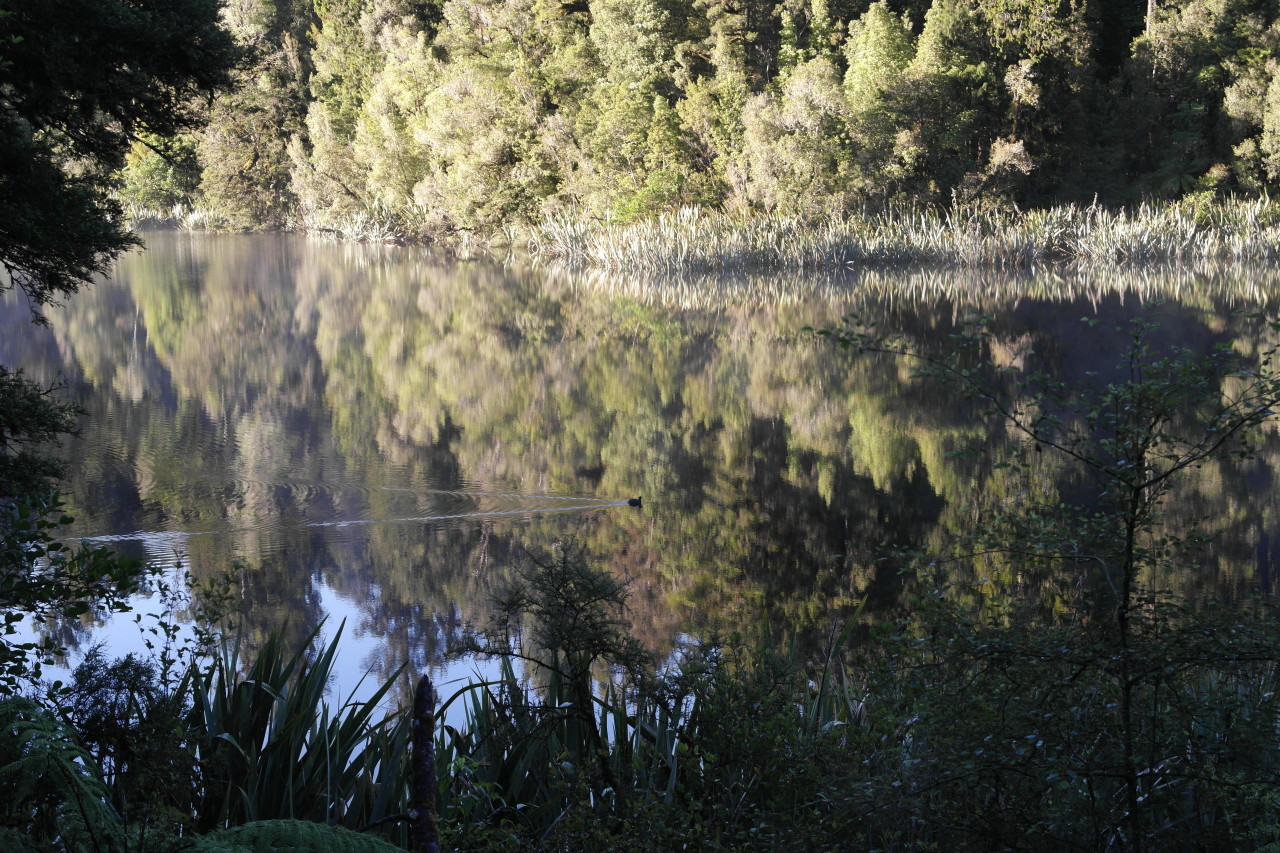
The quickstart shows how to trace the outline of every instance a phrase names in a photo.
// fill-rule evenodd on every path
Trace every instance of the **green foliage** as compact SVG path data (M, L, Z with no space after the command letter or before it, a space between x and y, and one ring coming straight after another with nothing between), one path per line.
M1119 135L1130 167L1139 173L1139 190L1173 197L1199 188L1196 183L1215 168L1231 163L1233 184L1256 191L1266 184L1264 152L1259 146L1265 138L1264 103L1278 44L1274 10L1262 4L1232 0L1195 0L1189 3L1163 6L1152 17L1145 35L1135 41L1126 79L1130 93L1119 105L1128 119Z
M1028 481L1024 499L1014 508L993 507L946 559L934 556L920 566L923 592L887 646L868 692L882 700L895 696L911 714L911 734L886 761L899 769L873 783L894 782L879 795L897 823L917 822L944 845L994 838L1044 847L1121 845L1125 849L1169 849L1242 842L1274 824L1266 792L1280 772L1270 740L1277 710L1271 685L1280 651L1272 604L1264 599L1247 608L1196 605L1165 593L1159 583L1195 562L1203 541L1194 530L1176 530L1162 522L1172 481L1208 461L1251 452L1251 438L1280 404L1280 380L1270 347L1248 358L1222 346L1200 356L1178 347L1156 351L1151 323L1137 319L1125 330L1121 359L1114 370L1070 386L1042 373L987 361L991 336L979 325L958 338L946 354L923 352L852 323L827 333L848 348L900 354L919 363L922 376L937 379L982 402L1037 454L1056 453L1076 468L1081 498L1069 502L1033 487L1039 470L1027 461L1013 470ZM1087 577L1061 622L1016 607L998 614L991 628L974 621L946 593L988 581L979 574L1003 564L1023 578L1066 566ZM953 711L962 701L967 723L958 726Z
M254 822L199 836L189 849L197 853L316 853L394 853L403 849L378 838L358 833L340 826L333 826L302 820L272 820Z
M572 752L579 761L586 761L601 747L592 712L594 669L598 666L613 667L632 683L643 676L651 663L647 653L628 632L618 612L625 602L625 585L605 571L589 566L579 545L564 545L549 559L530 558L531 564L520 573L517 581L496 600L492 623L480 634L470 637L458 650L476 654L517 658L528 662L539 676L555 678L577 748ZM612 774L607 764L601 766L601 778L609 782ZM573 732L580 727L585 734Z
M680 268L686 271L877 268L913 263L969 268L1024 268L1068 259L1097 264L1164 262L1274 260L1280 227L1268 200L1216 199L1210 194L1177 206L1149 204L1128 212L1070 205L1021 213L995 205L942 208L902 206L881 214L873 209L856 209L843 215L805 219L792 215L742 217L692 208L635 223L599 222L573 214L550 219L535 231L535 254L598 268L664 271ZM833 199L796 198L791 201L805 209ZM1018 146L1011 143L1010 158L1016 158ZM912 175L899 175L903 182L913 181ZM762 168L780 160L762 160ZM983 178L997 183L998 174Z
M852 131L853 115L834 65L826 58L816 58L795 67L777 92L768 92L750 100L745 110L743 152L747 175L747 196L763 209L789 215L812 216L843 213L852 203L851 181L855 164Z
M0 814L0 833L15 831L26 835L31 845L59 845L59 849L105 851L122 850L123 834L119 818L111 806L108 789L99 776L92 756L79 745L75 732L30 699L11 697L0 699L0 792L3 804Z
M0 365L0 502L10 502L22 496L47 490L62 470L62 465L42 452L63 437L75 431L77 417L82 413L80 407L59 397L60 386L43 386L24 377L22 370L12 371Z
M874 815L868 826L872 835L904 845L932 843L949 850L991 842L1041 849L1097 848L1112 843L1124 849L1176 849L1244 846L1276 824L1269 793L1280 771L1270 732L1275 724L1274 663L1278 648L1271 607L1221 608L1193 614L1166 600L1144 597L1136 643L1128 648L1129 678L1122 676L1114 636L1078 617L1060 625L1045 625L1042 616L1024 611L1008 613L1005 626L979 620L939 592L914 598L912 615L876 634L861 663L869 705L862 754L872 769L861 808ZM1136 812L1124 789L1133 781L1142 793ZM1126 721L1122 710L1127 702L1134 711Z
M192 826L191 813L197 794L198 769L186 729L186 717L190 707L189 679L166 683L154 660L144 660L132 655L108 662L100 647L94 647L81 658L67 692L57 698L60 711L93 761L111 795L112 804L126 826L172 833Z
M885 2L875 2L851 27L845 45L847 65L844 83L854 110L864 111L874 108L898 79L915 54L906 23L892 13Z
M127 207L131 217L154 216L161 218L171 217L175 209L181 206L189 207L193 202L200 183L200 170L194 143L190 138L178 138L160 151L140 141L133 143L127 156L122 174L122 184L118 192L119 198Z
M284 226L297 203L290 185L290 160L287 149L290 137L300 129L303 113L304 68L300 40L307 17L302 3L278 3L273 0L234 0L227 14L238 43L252 56L252 63L237 70L234 89L216 98L209 110L209 124L197 140L197 153L201 165L200 204L215 223L233 230Z
M145 132L165 139L203 123L198 96L225 85L236 51L218 21L218 4L212 0L118 2L114 0L77 0L73 3L32 0L0 13L0 139L0 200L10 212L0 233L0 261L9 275L3 287L21 286L36 309L70 294L106 268L110 260L135 241L125 230L119 203L112 198L113 174L122 166L131 142Z
M32 655L50 656L61 651L51 640L15 643L10 640L25 617L36 624L61 619L77 619L87 614L127 611L127 598L136 591L145 571L138 561L119 557L105 548L72 547L57 539L57 530L72 520L62 513L62 504L56 494L38 492L23 498L6 500L0 508L0 608L4 612L0 638L0 693L13 693L20 682L39 678L40 659L32 660Z
M346 700L337 712L331 710L324 696L341 633L320 650L313 662L308 657L315 631L290 654L278 632L270 635L242 674L240 640L228 640L208 668L196 667L191 674L192 707L190 731L198 746L202 796L195 810L200 832L255 821L295 818L357 829L404 810L395 806L402 803L408 727L404 713L385 714L380 705L395 685L398 672L381 684L366 701Z
M395 822L405 820L409 726L404 714L385 709L385 699L398 683L398 671L377 687L366 701L350 699L335 709L325 694L338 638L320 650L314 664L309 661L314 633L293 652L286 650L279 632L269 636L251 665L239 672L241 644L227 638L210 657L200 636L178 651L168 647L146 661L132 656L110 662L95 648L78 665L71 687L49 695L61 721L53 733L71 740L62 748L101 804L101 827L128 841L126 850L182 850L180 838L203 832L199 849L394 850L386 841L354 832L378 824L395 837ZM47 791L56 785L67 786L53 770L41 784L26 776L32 761L53 759L32 746L24 748L31 757L23 763L0 762L0 785L45 785L34 794L24 788L8 800L20 814L30 805L32 820L64 819L69 810ZM30 737L6 719L4 732ZM11 700L26 714L26 700Z
M289 153L291 164L290 187L311 227L328 227L334 217L367 200L361 192L364 181L359 164L352 159L351 149L360 113L378 67L377 53L367 41L360 25L362 4L337 0L314 3L315 22L306 37L312 69L307 78L306 126L290 128ZM388 63L395 60L397 51L389 50Z
M544 0L376 1L234 0L227 25L255 59L237 74L238 91L214 102L212 127L199 140L202 216L218 228L278 227L289 223L371 239L426 238L456 232L485 236L573 208L630 222L696 202L737 212L844 213L859 205L975 203L1004 207L1101 198L1127 202L1155 194L1264 192L1277 186L1271 85L1280 50L1276 9L1270 0L1205 0L1148 8L1137 0L1105 4L1048 0L951 0L861 3L794 0L779 4L709 0L561 3ZM164 165L151 157L135 157L127 173L130 204L176 197Z
M466 688L454 698L467 697L466 725L446 728L438 753L451 769L451 780L442 786L442 815L458 849L488 849L505 843L573 850L601 849L640 850L667 849L696 838L704 849L769 850L784 842L801 849L848 840L849 821L821 803L835 790L837 767L850 760L839 734L842 725L856 721L860 706L844 693L838 662L848 632L831 642L828 660L814 673L820 680L816 694L808 696L807 674L793 654L779 654L767 647L749 650L739 642L688 650L664 678L656 679L613 611L622 603L622 586L608 574L588 567L577 550L538 564L511 592L498 598L496 620L484 637L471 639L469 650L502 654L502 680ZM532 662L532 689L519 686L512 661ZM590 670L608 663L624 674L602 676L600 689L591 688Z
M579 809L625 814L632 795L628 751L618 750L618 743L629 737L624 691L616 690L614 672L620 673L624 688L645 678L652 660L628 632L619 614L625 599L625 586L606 571L590 567L578 545L563 546L549 559L534 558L510 589L497 598L492 623L480 634L470 634L458 650L501 657L504 677L499 683L478 685L469 690L467 725L460 731L447 727L438 762L452 769L453 783L441 806L445 821L464 839L488 823L479 840L497 840L493 833L516 833L543 840L556 831L561 819ZM528 663L533 678L542 685L535 696L526 693L515 677L512 660ZM597 671L602 671L607 686L601 699L594 688Z

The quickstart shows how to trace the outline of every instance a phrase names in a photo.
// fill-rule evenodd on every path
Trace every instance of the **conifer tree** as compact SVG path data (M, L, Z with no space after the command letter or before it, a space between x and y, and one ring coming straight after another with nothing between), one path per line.
M1201 180L1215 164L1236 160L1238 177L1250 184L1249 173L1260 169L1258 142L1248 142L1260 129L1266 60L1275 54L1276 35L1268 32L1278 13L1274 0L1188 0L1184 3L1162 5L1150 20L1145 34L1135 42L1132 57L1125 70L1126 93L1117 111L1123 118L1114 131L1125 157L1121 167L1130 174L1134 192L1172 196L1197 189Z
M599 57L602 75L588 95L576 123L579 159L565 191L594 211L629 218L655 212L665 207L713 198L712 179L694 170L694 149L671 103L680 96L677 78L689 75L676 58L676 47L690 43L690 9L669 0L601 0L592 6L591 40ZM649 171L662 163L657 174Z
M316 22L309 34L313 71L308 81L309 99L304 130L294 135L289 144L292 179L304 216L323 226L341 214L361 209L385 198L380 187L368 185L383 181L387 170L372 178L368 161L374 150L367 143L358 155L355 147L362 120L372 110L387 108L386 121L395 126L397 117L384 89L376 107L369 104L377 79L388 63L407 62L411 43L429 44L441 17L440 3L432 0L318 0L315 10Z
M844 49L847 64L844 85L852 107L860 112L872 109L882 103L885 94L897 81L914 56L914 48L905 22L890 11L886 2L881 0L872 4L864 15L850 25Z
M1272 186L1280 185L1280 63L1273 61L1269 64L1272 74L1267 87L1262 113L1262 126L1259 142L1261 157L1261 163L1266 179Z
M425 158L426 170L414 188L414 201L452 227L490 229L503 224L535 219L545 201L557 193L569 158L566 127L572 127L597 61L586 40L584 15L545 0L456 0L445 5L443 22L430 52L436 66L434 86L422 95L421 109L408 120L411 131Z
M197 142L197 154L203 166L201 185L202 204L221 226L239 229L283 226L297 203L291 187L287 146L290 135L299 129L305 109L304 91L305 63L301 38L307 9L300 0L296 5L288 0L232 0L224 14L233 35L254 56L252 65L237 72L237 88L216 100L211 108L209 126Z
M947 201L963 188L966 179L978 174L988 146L997 135L999 85L991 64L983 58L983 36L978 19L967 0L936 0L926 15L914 57L905 70L906 79L898 105L906 130L895 142L895 160L904 165L904 189L917 200Z
M744 158L747 174L747 193L752 202L767 210L809 216L843 212L854 199L851 181L854 176L853 113L841 83L838 71L830 60L820 57L800 64L787 76L780 87L753 97L745 109Z
M747 16L725 0L712 0L699 6L705 10L708 31L702 48L709 56L711 69L709 74L695 78L685 88L685 95L676 105L682 126L689 135L695 167L706 176L707 193L735 205L746 205L741 155L743 136L743 110L751 93L746 45L753 35L745 30Z
M866 200L882 203L898 193L904 186L903 180L910 175L913 150L899 144L908 140L900 103L903 99L904 73L914 54L914 47L906 22L893 13L885 2L877 2L849 26L849 34L844 46L847 65L844 80L844 88L853 114L854 132L857 145L857 180L859 195Z

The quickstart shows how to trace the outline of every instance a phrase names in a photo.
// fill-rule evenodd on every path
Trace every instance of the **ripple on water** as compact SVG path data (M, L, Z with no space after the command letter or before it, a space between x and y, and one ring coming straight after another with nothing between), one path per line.
M105 532L72 530L76 535L68 540L97 544L136 543L148 559L167 559L187 553L193 540L206 537L252 538L254 551L261 557L287 548L298 539L320 532L342 538L379 525L427 524L437 528L463 528L498 519L527 519L546 514L588 513L627 505L627 501L583 495L523 493L482 488L417 488L406 486L382 486L373 488L351 484L234 480L223 483L222 488L242 495L252 492L273 494L274 500L261 515L246 514L249 507L243 500L217 521L183 525L179 519L159 519L156 528Z

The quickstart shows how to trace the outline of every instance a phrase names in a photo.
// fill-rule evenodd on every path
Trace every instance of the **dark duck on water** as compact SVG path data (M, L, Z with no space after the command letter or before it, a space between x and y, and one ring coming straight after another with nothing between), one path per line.
M636 507L642 507L642 497L636 497L628 500L627 503L629 506Z

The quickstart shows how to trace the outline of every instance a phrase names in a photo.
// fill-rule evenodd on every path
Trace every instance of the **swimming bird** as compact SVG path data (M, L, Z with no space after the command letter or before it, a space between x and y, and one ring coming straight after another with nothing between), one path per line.
M642 497L636 497L628 500L627 503L629 506L636 507L642 507Z

